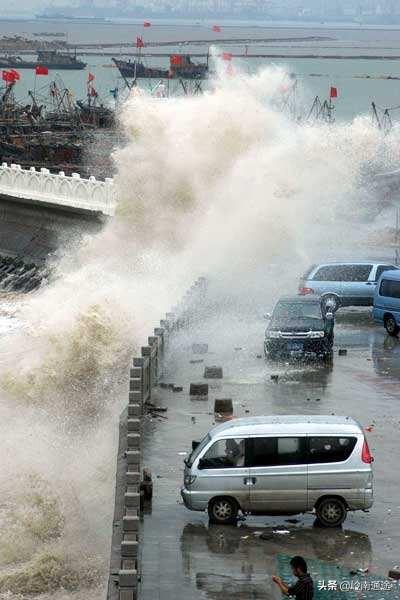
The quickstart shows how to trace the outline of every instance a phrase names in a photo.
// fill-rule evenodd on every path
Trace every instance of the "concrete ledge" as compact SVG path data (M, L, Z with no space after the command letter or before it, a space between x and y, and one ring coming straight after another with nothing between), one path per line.
M124 557L134 557L136 558L138 554L138 544L137 540L133 541L134 540L122 540L121 545L121 556Z
M126 532L137 532L139 528L139 517L137 516L129 516L125 515L123 518L123 531Z
M120 588L129 587L136 587L137 585L137 571L135 570L124 570L120 569L118 577L119 577L119 584Z
M141 405L136 403L130 403L128 406L128 416L129 418L140 417L142 412Z
M128 448L139 448L141 436L140 433L128 433L127 436L127 442Z
M128 486L133 485L139 485L140 481L140 471L128 470L126 474L126 482Z
M128 418L127 424L127 428L129 433L135 432L139 432L140 430L140 419L136 418Z
M140 493L138 492L126 492L124 498L126 507L133 507L139 509L140 507Z

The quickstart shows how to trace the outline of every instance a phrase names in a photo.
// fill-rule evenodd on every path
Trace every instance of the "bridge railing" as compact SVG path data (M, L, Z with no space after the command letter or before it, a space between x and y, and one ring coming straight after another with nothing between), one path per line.
M162 373L164 354L170 338L173 334L196 320L199 308L202 306L206 290L206 279L200 278L189 290L180 304L173 308L173 312L167 314L165 320L160 321L160 327L154 329L154 335L148 338L148 345L141 348L141 356L133 358L133 365L130 372L129 397L128 407L121 416L117 465L115 503L107 600L138 600L138 583L141 571L141 558L140 545L142 533L143 486L141 453L142 441L142 418L146 410L146 403L150 403L156 386Z
M48 169L42 168L38 171L32 166L28 171L17 164L2 163L0 167L0 195L6 196L27 201L38 205L42 204L62 207L86 212L101 213L108 216L113 216L115 212L116 196L113 180L109 178L99 182L95 177L81 178L79 174L75 173L68 177L61 171L57 174L52 174Z

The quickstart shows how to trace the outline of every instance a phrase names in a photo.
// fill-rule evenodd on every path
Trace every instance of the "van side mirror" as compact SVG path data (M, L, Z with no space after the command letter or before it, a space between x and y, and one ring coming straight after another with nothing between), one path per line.
M207 468L207 461L205 459L201 458L198 463L198 469L203 469Z
M193 451L199 446L200 442L198 441L192 440L192 451Z

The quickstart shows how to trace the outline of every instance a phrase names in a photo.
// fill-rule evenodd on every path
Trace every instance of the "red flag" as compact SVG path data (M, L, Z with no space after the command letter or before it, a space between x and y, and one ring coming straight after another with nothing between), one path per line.
M147 21L146 20L143 24L143 28L144 27L146 28L151 27L151 22Z
M139 35L136 39L136 47L139 48L143 48L144 46L144 42L141 36L139 38Z
M224 52L222 54L222 60L227 61L231 61L233 56L233 54L232 53Z
M3 70L2 73L2 80L6 82L7 84L14 83L16 80L15 74L11 71L7 71Z
M87 78L88 83L89 83L93 81L94 81L95 77L95 75L89 72L88 75L88 80Z
M39 65L37 65L35 69L35 74L38 75L48 75L49 71L49 70L47 67Z
M92 97L96 97L98 96L97 92L93 86L90 90L90 96Z
M221 32L221 27L219 25L215 25L212 27L212 31L215 32Z
M20 80L21 77L19 71L18 73L15 69L11 69L10 71L13 75L15 80Z
M331 87L330 90L330 98L337 98L338 96L338 91L336 87Z
M171 55L170 58L170 65L173 66L178 66L182 65L183 59L181 55Z

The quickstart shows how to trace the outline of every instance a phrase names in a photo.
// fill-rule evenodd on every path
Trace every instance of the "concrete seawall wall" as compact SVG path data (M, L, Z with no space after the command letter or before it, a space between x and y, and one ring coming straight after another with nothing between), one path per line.
M130 375L128 403L127 409L121 415L119 427L119 441L116 474L115 502L110 561L110 571L107 594L107 600L137 600L140 596L143 501L146 496L146 487L149 483L149 474L143 467L141 456L142 450L143 419L151 404L152 396L162 374L164 353L171 337L176 332L189 326L193 319L197 317L204 301L206 290L206 279L200 278L188 291L180 304L172 309L148 339L148 345L141 348L141 355L133 359Z
M66 244L70 246L78 244L83 234L89 232L94 233L101 230L108 217L93 213L87 214L83 211L73 211L63 207L58 208L54 206L50 207L33 205L9 196L0 195L0 255L13 257L18 256L27 262L43 263L51 253L55 252L59 247Z

